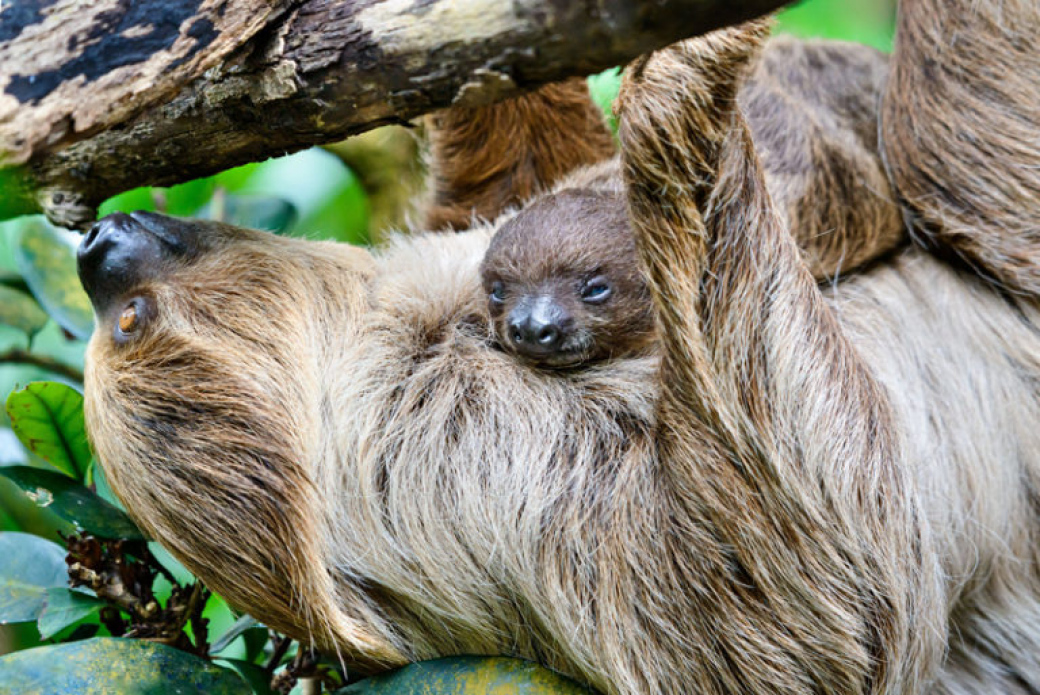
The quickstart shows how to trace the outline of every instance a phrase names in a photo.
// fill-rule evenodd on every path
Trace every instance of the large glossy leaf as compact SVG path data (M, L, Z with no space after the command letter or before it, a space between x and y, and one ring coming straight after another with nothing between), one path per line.
M99 611L106 604L94 596L65 588L52 588L47 590L45 605L41 614L38 619L38 628L42 639L48 639L62 630L84 618Z
M57 544L29 534L14 532L2 532L0 536L0 624L36 620L44 608L48 589L67 586L68 580L65 551Z
M47 315L30 295L5 285L0 285L0 323L16 328L27 334L32 335L39 331L46 323L48 319Z
M0 475L12 481L28 494L38 505L49 508L59 516L71 522L84 531L100 538L142 540L146 537L126 514L83 486L63 474L27 466L0 467Z
M270 683L271 677L262 667L254 663L238 659L221 659L221 661L226 663L237 672L249 683L255 695L275 695L275 691L271 690Z
M79 338L88 338L93 328L93 311L88 298L81 286L77 275L74 246L67 233L56 229L42 222L26 225L22 230L15 255L18 268L33 294L51 317L72 334Z
M108 638L96 638L83 641L22 651L0 658L0 695L21 695L25 693L45 693L52 695L163 695L174 693L205 693L209 695L251 695L251 689L238 674L181 651L166 646L139 640Z
M502 657L453 657L412 664L389 674L362 680L337 691L337 695L484 695L500 693L514 695L589 695L591 691L555 673L530 662Z
M7 398L6 409L14 430L25 447L74 479L82 481L90 467L91 455L86 433L83 411L83 398L81 394L67 385L56 382L35 382L18 391L12 392Z

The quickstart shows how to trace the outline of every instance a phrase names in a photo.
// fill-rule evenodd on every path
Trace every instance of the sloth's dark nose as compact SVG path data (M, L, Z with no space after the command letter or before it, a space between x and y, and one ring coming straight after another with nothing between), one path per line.
M173 219L150 213L136 212L132 214L114 213L101 219L90 229L81 242L77 254L77 262L80 279L97 312L101 313L111 301L131 291L141 282L154 277L165 267L171 258L184 256L192 245L189 233L190 226Z
M558 303L547 298L542 298L531 302L521 302L509 315L509 336L516 351L533 358L541 358L551 355L562 347L567 335L568 327L571 322L566 312Z
M529 316L524 320L511 323L512 338L515 344L537 351L552 351L559 345L562 335L560 328L554 323L545 323L535 320Z

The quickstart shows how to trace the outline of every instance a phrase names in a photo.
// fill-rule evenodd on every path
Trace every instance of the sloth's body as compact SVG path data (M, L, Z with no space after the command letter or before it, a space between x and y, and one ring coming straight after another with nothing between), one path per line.
M396 600L387 622L403 633L415 659L450 653L516 653L590 680L605 692L690 692L689 674L720 667L721 655L687 636L710 630L716 639L748 639L742 678L751 692L789 692L786 668L759 661L800 626L807 641L821 640L835 658L864 658L854 636L867 620L842 611L827 625L803 610L796 586L776 586L770 596L786 613L780 623L748 635L733 596L708 609L698 597L705 584L746 582L736 564L725 574L681 585L670 562L692 562L689 573L718 573L715 557L725 548L674 535L675 499L655 447L656 358L621 359L568 374L540 372L485 347L483 333L465 321L487 301L474 277L489 234L478 230L461 236L410 239L380 259L379 304L360 347L344 357L343 411L394 414L342 421L338 450L363 453L321 485L341 515L332 533L342 566L363 577L389 578ZM757 562L755 570L778 579L799 563L795 542L816 548L818 564L806 564L803 590L828 586L837 567L826 553L832 504L865 485L883 508L907 505L918 518L902 543L869 560L886 564L870 571L893 572L915 635L904 634L905 648L926 656L912 665L933 676L948 639L952 658L943 678L955 684L961 663L1009 664L1040 684L1037 556L1040 540L1034 486L1040 486L1040 402L1035 379L1040 373L1040 313L1034 300L1013 302L913 247L886 264L826 290L826 301L892 407L892 460L874 468L855 452L811 451L812 470L779 472L801 495L801 474L822 486L812 504L818 519L796 539L754 534L745 501L728 498L731 563ZM834 420L823 415L791 445L813 450L837 433ZM597 615L595 604L603 591L653 615ZM777 396L773 408L811 411L830 395L811 389L796 399ZM992 674L981 692L1016 692L1010 675ZM705 461L694 460L691 475L704 481L720 475ZM423 335L439 336L433 345L418 340L414 321L422 305ZM646 654L668 660L669 669L646 670ZM893 692L918 693L910 673ZM980 653L974 639L992 640L994 653ZM585 659L608 672L598 678L581 665ZM834 608L847 598L832 584ZM403 298L415 298L407 313L398 313ZM833 692L861 692L851 681ZM677 624L671 637L659 623ZM797 345L809 336L789 335ZM853 538L868 530L849 528Z
M402 239L381 254L146 214L108 217L82 244L79 263L99 320L88 354L87 415L92 438L114 488L143 527L232 604L271 625L343 656L352 666L372 670L445 653L514 654L538 660L612 694L1027 693L1040 691L1040 300L1023 285L1011 294L914 248L821 291L768 192L745 123L733 107L738 83L763 39L764 27L753 25L677 45L630 69L618 102L624 189L659 328L659 356L621 359L564 374L533 370L489 345L478 268L497 222L467 233ZM1023 70L1037 62L1029 38L1040 34L1036 8L1015 5L1020 21L993 21L984 2L959 16L957 7L910 4L903 8L904 25L925 19L981 36L996 26L1021 26L1022 42L990 37L993 48L1022 49ZM992 103L984 83L977 105L1040 121L1030 99ZM118 318L130 302L139 318L127 332ZM1026 205L1001 210L1010 221L1032 214ZM990 158L993 177L1008 163Z

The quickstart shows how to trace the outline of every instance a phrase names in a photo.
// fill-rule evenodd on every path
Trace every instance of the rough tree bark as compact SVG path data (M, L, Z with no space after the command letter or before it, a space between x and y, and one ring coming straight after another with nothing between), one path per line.
M331 142L387 122L401 122L428 111L458 103L473 105L503 98L546 82L597 71L682 38L771 11L786 0L10 0L0 3L0 218L43 210L55 223L74 228L92 221L97 204L113 194L142 184L167 185L315 144Z

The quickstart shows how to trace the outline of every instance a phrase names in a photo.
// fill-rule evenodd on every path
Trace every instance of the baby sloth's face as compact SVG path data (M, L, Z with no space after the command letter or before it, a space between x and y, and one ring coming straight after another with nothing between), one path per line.
M614 357L627 356L645 349L653 339L653 318L649 296L640 271L623 198L615 194L570 189L538 200L502 226L491 242L480 270L496 339L502 348L538 366L556 368L575 367Z

